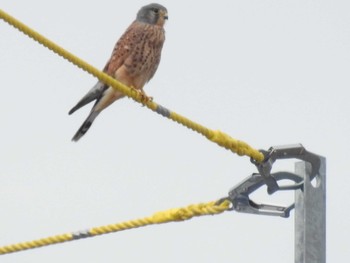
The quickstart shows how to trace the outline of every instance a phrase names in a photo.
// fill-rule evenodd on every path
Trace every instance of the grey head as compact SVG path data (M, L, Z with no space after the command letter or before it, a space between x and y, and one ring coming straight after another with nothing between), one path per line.
M157 3L153 3L148 5L144 6L138 11L136 20L142 22L154 25L157 24L162 26L167 18L168 20L168 16L167 9L163 6Z

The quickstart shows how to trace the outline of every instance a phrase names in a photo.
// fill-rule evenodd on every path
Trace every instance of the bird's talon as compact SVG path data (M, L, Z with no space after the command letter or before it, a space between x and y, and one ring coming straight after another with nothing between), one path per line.
M145 92L143 90L139 90L134 88L135 91L139 94L140 98L140 102L144 104L148 102L149 102L153 101L153 97L151 97L147 96Z
M151 102L153 99L153 97L148 97L146 94L142 93L141 94L141 102L144 103Z

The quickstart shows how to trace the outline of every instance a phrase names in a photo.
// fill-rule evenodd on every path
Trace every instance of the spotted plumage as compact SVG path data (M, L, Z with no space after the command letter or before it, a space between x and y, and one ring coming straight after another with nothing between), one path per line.
M162 49L165 38L164 24L168 18L167 9L161 5L157 4L150 4L141 8L137 14L136 20L130 25L115 45L113 52L103 71L126 85L135 89L144 94L143 87L154 75L160 62ZM88 117L73 137L72 140L77 141L87 132L94 120L99 114L103 110L115 101L125 96L120 92L99 81L69 112L70 115L85 105L95 100L96 101Z

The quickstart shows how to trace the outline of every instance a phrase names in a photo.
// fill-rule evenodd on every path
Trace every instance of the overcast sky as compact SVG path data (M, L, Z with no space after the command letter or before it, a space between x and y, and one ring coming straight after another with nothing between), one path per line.
M95 84L96 79L51 52L0 20L0 71L1 77L0 132L0 246L147 216L161 210L215 200L226 195L229 189L256 170L247 157L240 157L218 146L186 128L156 114L129 99L125 99L114 104L100 115L84 138L76 144L70 140L88 114L90 105L70 116L67 111ZM349 165L350 129L349 115L350 21L348 0L312 0L186 1L160 1L169 10L169 20L166 26L166 41L160 66L154 78L144 89L155 101L208 127L221 130L259 149L267 149L271 146L301 142L309 151L325 156L327 161L327 262L341 262L350 257L348 245L349 231L349 192L350 178ZM218 216L196 218L189 221L142 228L1 256L1 262L151 262L232 262L269 263L294 262L294 213L287 219L227 212ZM85 1L1 0L0 8L98 68L103 68L116 41L134 19L139 8L149 1ZM262 189L256 200L286 204L293 201L293 192L268 196ZM293 168L293 160L278 167Z

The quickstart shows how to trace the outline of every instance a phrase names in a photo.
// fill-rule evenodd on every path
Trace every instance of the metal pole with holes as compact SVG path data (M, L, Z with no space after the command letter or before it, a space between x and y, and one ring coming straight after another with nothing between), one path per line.
M312 182L310 180L310 166L305 162L297 162L295 165L295 172L304 178L303 188L295 191L295 263L326 263L326 162L325 158L320 157L320 167L319 172Z

